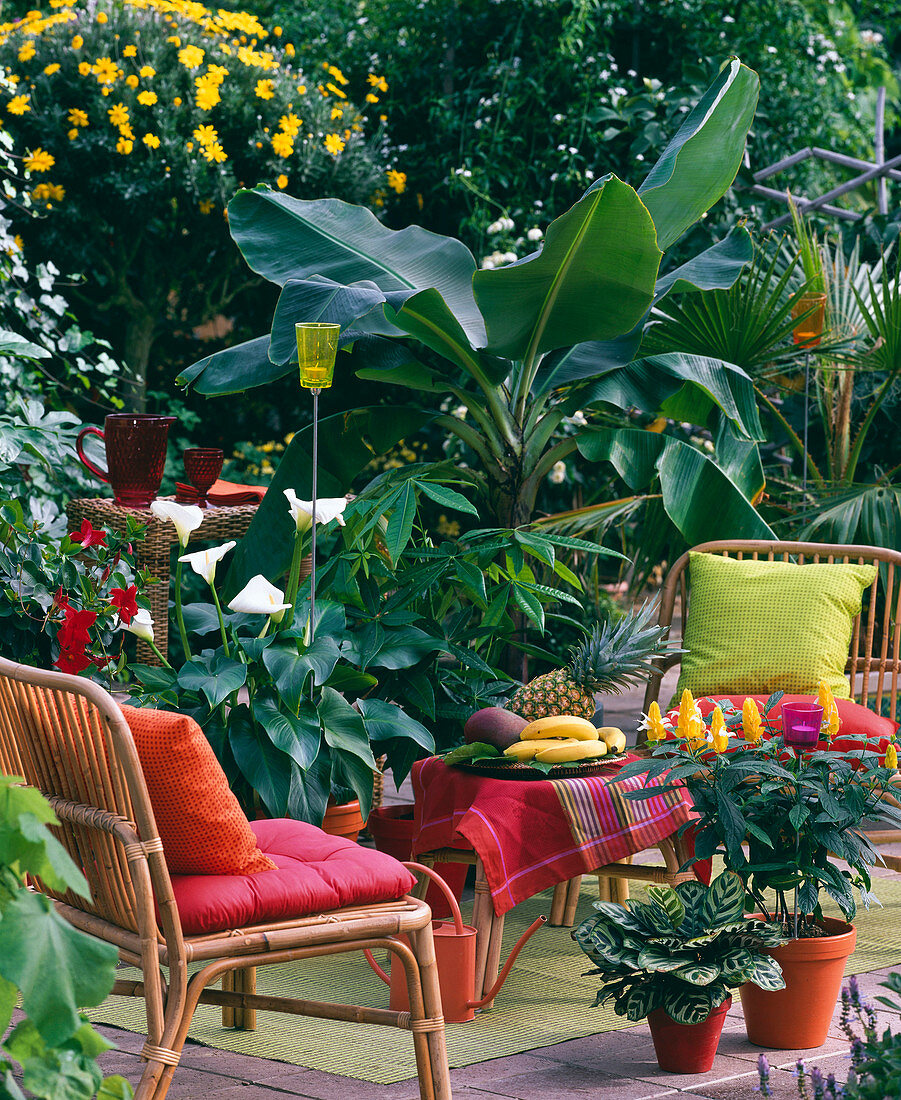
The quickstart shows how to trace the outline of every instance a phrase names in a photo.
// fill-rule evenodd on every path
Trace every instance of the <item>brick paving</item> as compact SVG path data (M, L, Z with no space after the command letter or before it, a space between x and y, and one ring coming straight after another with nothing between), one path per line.
M664 1096L690 1100L758 1100L756 1063L761 1050L746 1040L740 1002L736 1001L728 1015L713 1070L703 1075L675 1075L659 1070L646 1023L627 1030L590 1036L452 1070L454 1100L573 1100L588 1096L610 1100L653 1100ZM287 1096L315 1100L418 1100L417 1079L388 1085L374 1084L271 1060L206 1047L188 1041L168 1095L173 1100L284 1100ZM793 1072L799 1057L844 1081L848 1066L848 1045L838 1025L838 1008L825 1046L815 1051L766 1051L772 1068L771 1085L776 1100L797 1098L797 1084ZM141 1036L103 1025L98 1029L118 1047L99 1059L106 1073L120 1073L136 1083L140 1075ZM606 722L628 730L634 726L642 698L637 692L607 699ZM859 976L862 993L872 1001L888 968ZM413 801L406 784L398 793L390 781L385 784L385 802ZM892 1022L894 1031L901 1029L901 1023L894 1014L880 1011L880 1027ZM668 676L660 697L667 700L672 692ZM503 1011L502 993L495 1011ZM892 873L877 868L873 876ZM890 849L901 853L901 845Z

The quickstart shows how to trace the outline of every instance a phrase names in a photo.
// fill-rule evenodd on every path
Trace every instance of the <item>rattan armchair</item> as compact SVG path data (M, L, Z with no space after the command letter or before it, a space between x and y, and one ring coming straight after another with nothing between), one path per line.
M85 932L116 945L122 961L142 970L142 981L116 981L113 994L143 996L146 1005L147 1039L142 1052L146 1064L136 1090L138 1100L161 1100L166 1095L198 1002L222 1005L236 1026L250 1027L257 1008L338 1020L389 1025L412 1031L422 1100L450 1100L451 1094L429 906L411 897L201 935L185 935L132 734L115 700L97 684L77 677L25 667L0 658L0 767L4 773L22 776L48 797L60 823L58 834L91 886L91 902L70 893L52 895L62 915ZM407 973L410 1012L257 995L253 978L255 967L376 947L388 950ZM208 988L222 978L223 989ZM189 975L189 962L200 966Z

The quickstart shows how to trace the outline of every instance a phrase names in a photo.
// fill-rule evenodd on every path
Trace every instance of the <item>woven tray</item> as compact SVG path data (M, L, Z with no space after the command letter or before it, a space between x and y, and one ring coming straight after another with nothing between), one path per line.
M611 754L597 760L561 764L552 766L551 770L545 773L523 762L515 761L508 764L500 764L489 758L478 761L457 763L451 766L474 772L488 777L520 781L571 778L584 778L603 774L612 765L618 765L626 759L626 754Z

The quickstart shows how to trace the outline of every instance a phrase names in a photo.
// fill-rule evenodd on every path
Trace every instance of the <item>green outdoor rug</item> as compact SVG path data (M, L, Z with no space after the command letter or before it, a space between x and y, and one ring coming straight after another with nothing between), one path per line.
M572 1039L632 1026L608 1008L592 1008L598 979L581 975L591 964L573 943L568 929L544 927L524 948L491 1010L466 1023L447 1025L449 1066L460 1067ZM221 1028L221 1009L200 1004L192 1022L190 1037L207 1045L377 1083L394 1083L416 1075L411 1033L392 1028L319 1020L259 1011L257 1032L245 1032ZM272 994L388 1007L388 990L368 966L360 952L258 969L258 990ZM875 891L884 907L857 914L858 944L846 973L862 973L901 963L901 879L875 879ZM143 1002L136 998L111 997L103 1006L88 1013L93 1020L140 1032L144 1030ZM503 960L513 943L537 915L549 912L551 893L547 892L519 906L506 918ZM596 895L596 879L586 879L577 920L591 913L591 901ZM633 896L642 896L641 886L629 883Z

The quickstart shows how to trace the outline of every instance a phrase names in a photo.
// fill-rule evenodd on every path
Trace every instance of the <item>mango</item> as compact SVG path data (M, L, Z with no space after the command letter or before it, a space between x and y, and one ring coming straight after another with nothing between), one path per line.
M467 721L464 728L464 741L468 743L481 742L489 744L501 751L520 740L520 733L528 724L527 720L513 712L500 707L488 707L475 712Z

